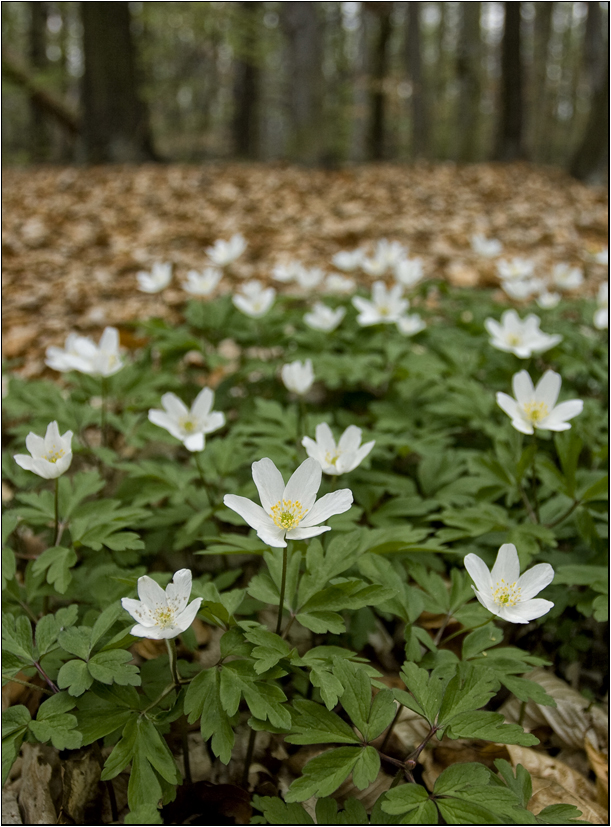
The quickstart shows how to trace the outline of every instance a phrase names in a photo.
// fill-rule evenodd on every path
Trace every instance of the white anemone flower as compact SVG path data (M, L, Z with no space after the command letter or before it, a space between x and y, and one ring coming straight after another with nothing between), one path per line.
M213 293L218 286L222 278L222 271L216 268L208 267L201 272L193 270L187 271L187 280L182 282L183 289L190 294L198 296L207 296Z
M121 604L137 623L130 631L132 635L156 640L171 639L185 631L191 626L201 605L202 598L196 598L187 606L192 588L192 575L189 569L181 569L174 574L172 582L164 589L155 581L147 575L139 577L137 587L140 600L129 598L121 598Z
M303 269L303 265L294 259L285 263L280 263L274 266L272 270L272 278L276 281L283 283L289 283L295 281L299 272Z
M321 484L322 470L319 462L312 458L306 459L293 474L286 485L280 472L269 458L264 458L252 465L253 478L261 501L261 507L245 497L234 495L225 495L224 504L237 513L254 529L262 541L273 547L285 547L287 539L308 539L330 530L330 526L318 525L331 516L343 513L351 507L353 500L352 492L348 489L343 489L327 494L316 502L316 496Z
M484 323L487 330L491 337L490 344L500 350L513 353L520 358L527 358L536 353L544 353L562 340L562 336L555 334L551 335L543 333L540 329L540 318L531 313L522 321L515 310L509 309L502 314L500 323L492 318L487 318Z
M532 434L535 429L558 431L568 430L571 426L566 420L571 419L580 414L583 408L583 401L578 399L569 400L556 405L561 386L561 376L552 370L547 370L535 388L527 371L523 370L513 376L512 383L515 399L504 393L500 392L496 394L497 403L511 419L511 423L516 430L526 434Z
M478 600L488 611L506 621L523 624L540 617L550 611L554 604L550 601L543 599L532 599L544 588L551 583L554 577L554 571L551 565L544 563L536 565L520 576L520 566L516 547L512 544L503 544L499 550L496 561L491 571L481 558L472 553L466 555L464 559L465 567L476 585L472 587Z
M526 279L506 280L502 282L502 289L512 298L519 301L529 299L534 295L542 290L544 285L541 279L533 278Z
M89 337L83 337L73 333L67 337L64 349L53 346L47 347L45 363L54 370L62 372L73 370L96 376L108 377L119 371L125 365L120 355L118 329L111 327L106 327L97 346Z
M476 254L486 258L493 258L497 256L502 252L503 246L501 242L497 239L487 239L484 234L476 233L471 236L471 245L472 249Z
M276 292L273 287L264 288L260 281L253 280L243 284L241 293L236 293L232 298L234 306L243 313L253 318L259 318L265 315L271 308L275 300Z
M562 290L573 290L579 288L582 284L584 279L582 270L578 267L572 267L567 263L559 263L553 266L552 274L552 278L555 285Z
M310 389L314 381L314 373L311 359L307 359L303 363L299 360L283 365L281 372L281 378L286 388L290 391L298 395L305 395Z
M296 271L296 280L302 289L306 290L310 290L320 285L326 275L323 270L319 268L306 268L302 266Z
M400 333L405 336L413 336L426 328L426 322L421 318L419 314L407 314L396 320L396 327Z
M356 288L356 284L355 280L337 273L331 273L326 277L325 284L325 290L330 293L343 294L350 294L354 292Z
M205 435L214 432L225 425L225 417L223 413L211 410L214 403L214 392L208 388L203 388L197 396L189 410L184 403L178 396L170 392L163 395L161 401L164 410L156 409L150 409L148 413L149 420L154 424L167 430L172 436L181 441L188 450L192 452L202 451L205 446Z
M26 446L31 456L20 454L14 456L15 462L21 467L36 474L45 479L55 479L63 474L70 466L72 459L71 439L73 435L72 431L67 431L64 435L60 435L57 422L53 421L48 425L44 439L31 431L26 438Z
M215 241L214 245L206 249L209 259L218 267L224 267L232 263L239 258L247 247L247 243L242 235L239 233L233 235L228 242L220 239Z
M381 323L395 323L409 308L409 300L401 298L403 289L401 284L396 284L389 288L381 281L377 281L372 285L371 301L355 295L352 299L353 306L360 312L356 320L360 326L369 326Z
M397 281L407 288L413 287L422 280L424 274L423 271L422 258L415 258L413 259L404 259L398 262L394 267L394 271Z
M304 321L306 325L313 329L330 332L336 329L344 318L346 310L342 307L334 309L321 302L316 302L312 310L304 315Z
M607 247L602 249L593 255L593 259L595 263L602 265L608 265L609 261L609 248Z
M561 295L556 292L551 292L545 289L536 298L537 305L543 309L553 309L558 305L561 299Z
M359 248L352 251L341 251L335 254L332 259L333 264L339 269L345 272L351 272L359 268L362 264L365 257L364 251Z
M361 446L362 434L361 429L354 425L349 426L344 432L336 445L330 426L326 423L321 423L316 428L316 441L306 436L302 440L302 444L305 448L308 456L318 461L324 473L331 475L338 475L349 472L356 468L371 451L375 444L375 439Z
M368 274L375 277L383 275L389 268L393 268L408 255L408 248L403 245L399 242L394 241L390 242L386 239L381 239L377 243L372 256L363 260L362 265L362 269Z
M593 322L595 327L600 330L604 329L608 329L608 308L609 288L608 281L604 281L600 286L598 291L597 300L598 307L595 313Z
M172 263L155 262L152 267L151 272L141 271L137 273L138 288L140 291L153 294L161 291L170 284L172 276Z
M497 263L497 271L498 275L501 280L522 280L531 277L534 271L535 262L530 259L526 259L519 257L515 257L510 261L501 258Z

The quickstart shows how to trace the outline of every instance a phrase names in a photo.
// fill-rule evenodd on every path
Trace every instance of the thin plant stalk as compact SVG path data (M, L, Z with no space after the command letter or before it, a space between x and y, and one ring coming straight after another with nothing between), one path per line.
M256 736L256 730L251 729L248 742L242 778L242 787L247 788L248 786L248 781L249 771L253 756Z
M280 634L281 632L282 621L284 602L286 587L286 577L288 561L288 546L283 547L283 555L282 570L280 594L278 616L276 628L276 634Z
M166 644L168 652L170 670L173 682L176 687L180 686L181 680L177 668L177 653L175 639L166 639Z
M534 511L537 523L540 523L540 517L538 496L537 487L536 464L537 442L536 433L533 436L533 443L534 449L533 453L531 473L532 479L531 478L532 488L532 496L534 507Z
M54 545L57 546L59 542L60 536L59 508L59 477L56 477L55 480L54 503L55 527L54 540Z
M106 447L108 442L107 423L107 408L108 386L108 382L107 377L101 377L101 397L102 401L101 412L101 442L103 447Z

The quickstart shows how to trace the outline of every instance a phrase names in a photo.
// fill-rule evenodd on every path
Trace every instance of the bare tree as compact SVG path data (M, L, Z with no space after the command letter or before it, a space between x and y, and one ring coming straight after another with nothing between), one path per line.
M232 125L235 151L238 156L251 159L258 157L259 143L259 119L260 73L257 61L257 30L259 21L261 2L239 2L240 11L239 30L241 35L239 53L235 62L234 97L234 113Z
M420 2L407 2L407 26L406 49L408 74L412 89L411 99L412 155L414 159L425 157L429 154L429 120L421 52L420 11Z
M371 69L369 89L368 155L371 160L378 161L384 158L386 126L385 95L384 84L388 69L388 48L392 30L392 23L391 14L392 4L387 2L366 3L367 8L375 14L377 25L375 42L371 57Z
M31 67L35 75L47 69L48 63L46 55L46 29L48 8L46 2L35 1L28 4L30 17L29 22L29 55ZM49 125L46 114L35 96L30 96L30 129L29 133L32 161L42 161L48 159L50 144Z
M501 50L501 69L499 115L494 156L496 160L509 161L524 157L523 142L523 101L521 51L521 2L504 2L505 22Z
M480 81L481 48L480 27L481 4L477 2L464 2L460 4L462 13L456 64L456 75L459 89L456 122L457 135L456 141L458 160L465 162L477 159L478 147L477 139L481 90Z
M547 160L549 147L546 145L545 136L549 129L552 116L550 109L550 98L547 88L547 75L549 44L552 28L552 19L554 8L554 2L536 2L535 7L533 72L532 95L530 102L531 108L530 120L532 125L532 137L531 150L536 160Z
M585 127L582 139L572 157L569 168L571 175L583 181L588 181L606 178L608 167L609 121L609 54L604 43L602 26L597 29L600 45L595 46L599 60L595 72L593 89L590 105L590 112Z
M86 159L94 163L115 162L138 162L155 159L149 126L147 110L138 92L134 51L130 29L129 2L81 2L85 67L82 90L83 112L83 135Z
M317 163L323 152L321 127L323 82L322 71L322 32L315 2L288 2L282 4L282 23L287 41L288 83L288 105L291 127L289 142L289 153L294 159L307 163Z

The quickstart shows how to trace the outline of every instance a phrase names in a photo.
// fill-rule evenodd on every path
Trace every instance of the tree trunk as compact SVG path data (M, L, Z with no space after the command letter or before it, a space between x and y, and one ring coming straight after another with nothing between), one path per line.
M389 3L372 3L368 5L378 18L377 23L378 28L376 41L372 56L371 67L368 140L368 156L373 161L379 161L384 158L385 140L385 95L384 84L388 67L388 46L392 30L391 11Z
M549 159L545 138L551 128L552 114L550 107L550 97L547 92L547 74L549 43L551 32L551 25L554 8L554 2L537 2L535 6L534 41L534 63L533 67L534 83L534 88L532 100L532 120L533 128L532 149L533 157L539 161L545 161Z
M323 81L322 72L322 33L315 2L288 2L282 4L282 22L288 49L287 59L289 70L288 106L291 128L288 143L289 155L295 160L306 163L318 163L323 153L323 146L321 126Z
M373 15L363 4L360 11L360 19L352 84L352 106L353 114L351 127L349 157L350 161L363 162L367 159L367 134L369 107L369 69L371 57L369 47L371 29L374 22Z
M478 136L479 108L481 91L480 82L481 49L480 24L481 2L468 2L461 4L462 15L456 66L456 75L459 87L457 116L456 123L457 133L456 140L458 161L471 162L477 159L478 151Z
M259 155L259 107L260 71L257 63L258 29L261 2L240 2L241 43L235 65L234 94L234 114L232 126L235 152L240 157L254 159Z
M605 180L607 176L608 164L609 118L609 55L607 51L605 58L600 60L599 69L592 96L589 115L582 140L573 156L569 168L571 175L582 181L592 181Z
M523 115L523 104L520 25L521 21L521 2L504 2L505 20L501 51L501 66L499 119L495 151L494 156L496 160L508 161L524 158L522 139Z
M129 2L81 2L85 67L83 79L83 134L86 159L93 163L118 162L140 162L155 159L149 126L147 109L138 93L134 52L130 29Z
M46 55L47 2L29 2L30 17L29 24L29 55L31 68L35 76L45 70L49 64ZM35 96L30 97L30 149L32 161L37 162L48 160L50 149L49 125L45 114Z
M419 7L419 2L407 2L407 36L406 41L408 73L412 88L411 101L412 141L412 157L416 159L426 157L429 153L429 124L428 111L425 91L421 51L421 41Z

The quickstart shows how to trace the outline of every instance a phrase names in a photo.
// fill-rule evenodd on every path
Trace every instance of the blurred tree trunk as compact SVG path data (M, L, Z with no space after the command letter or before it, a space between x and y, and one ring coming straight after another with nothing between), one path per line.
M411 104L412 138L412 155L413 159L425 157L429 154L429 122L427 102L425 93L421 49L421 40L419 6L419 2L407 2L407 29L406 46L408 75L412 85Z
M351 130L349 155L350 161L363 162L367 157L367 138L370 52L368 48L373 20L373 14L363 5L360 12L360 18L352 84L352 108L353 112Z
M134 51L130 29L129 2L82 2L80 7L83 27L84 71L82 92L83 110L83 135L86 160L94 163L117 162L139 162L155 159L148 120L148 112L138 92Z
M534 38L534 90L532 102L533 142L533 156L536 160L545 161L549 159L548 148L545 137L552 128L552 113L550 109L550 98L547 92L547 74L549 43L552 29L551 25L554 8L554 2L536 2L535 7Z
M576 178L583 181L595 181L599 179L606 180L608 168L609 119L609 52L603 49L607 53L601 55L590 104L590 111L581 142L574 154L570 164L569 171ZM602 41L602 28L598 33Z
M291 127L288 143L289 154L296 160L306 163L318 163L323 152L321 123L322 119L322 96L323 88L322 65L322 31L315 2L288 2L282 4L282 25L287 39L289 75L288 103Z
M478 129L480 96L481 92L480 81L481 48L480 25L481 2L467 2L460 5L462 14L456 65L456 76L459 88L458 97L458 107L456 123L457 135L456 143L458 160L464 162L475 161L478 153Z
M584 35L583 52L583 73L588 84L592 89L595 86L597 74L602 62L604 62L604 52L605 44L602 36L603 26L602 16L599 2L587 2L587 15Z
M35 76L44 71L48 65L46 53L46 35L47 15L48 11L46 2L29 2L29 52L30 64ZM33 95L30 99L30 115L29 136L31 157L32 161L37 162L48 160L50 149L50 133L47 118L37 99Z
M371 60L370 92L369 97L368 155L371 161L383 160L385 153L385 94L384 83L388 68L388 47L392 31L391 4L386 2L379 3L367 3L367 7L377 16L377 34Z
M504 2L505 17L504 30L501 49L501 67L499 117L494 155L495 160L508 161L524 158L522 139L523 117L523 103L520 26L521 22L521 2Z
M239 20L241 39L239 54L235 62L234 101L235 108L232 126L235 152L240 157L252 159L257 158L259 151L259 124L260 72L257 64L258 28L261 2L239 2L240 14Z

